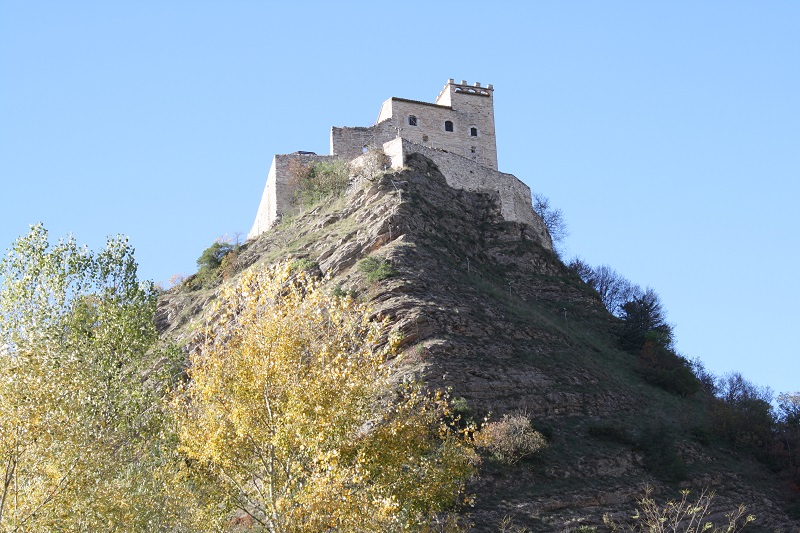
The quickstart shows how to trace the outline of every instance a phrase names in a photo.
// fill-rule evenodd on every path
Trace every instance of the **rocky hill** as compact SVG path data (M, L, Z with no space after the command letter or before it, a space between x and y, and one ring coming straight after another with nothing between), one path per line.
M499 419L503 414L524 411L549 441L548 449L533 459L508 466L487 457L471 489L478 498L469 513L476 531L497 531L504 517L533 531L604 530L603 515L608 513L621 519L630 516L646 485L652 486L657 499L674 498L682 487L698 491L706 487L716 491L715 511L723 515L743 502L758 518L751 531L798 531L800 523L787 516L778 479L760 462L709 439L706 426L708 403L701 393L684 399L645 382L637 371L637 357L616 348L616 319L607 312L597 294L568 269L549 249L549 235L525 225L503 221L493 195L451 189L435 165L421 156L414 156L407 169L355 184L342 198L299 213L243 247L238 258L240 270L290 257L309 259L341 289L369 300L377 317L388 318L403 335L400 372L419 375L432 387L450 387L466 417ZM214 294L212 290L170 291L161 300L158 320L160 329L191 346L192 332ZM389 261L395 275L370 283L356 263L369 255Z

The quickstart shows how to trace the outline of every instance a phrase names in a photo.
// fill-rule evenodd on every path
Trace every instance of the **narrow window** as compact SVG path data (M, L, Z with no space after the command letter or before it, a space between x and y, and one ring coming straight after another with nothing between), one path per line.
M453 122L448 120L449 121L445 121L445 131L449 132L453 132L454 130Z
M417 126L417 117L413 115L410 115L408 118L408 124L411 126Z
M479 136L478 135L478 131L476 127L471 127L470 130L470 136L475 137Z
M476 147L474 146L472 146L470 150L472 154L475 154L476 152Z

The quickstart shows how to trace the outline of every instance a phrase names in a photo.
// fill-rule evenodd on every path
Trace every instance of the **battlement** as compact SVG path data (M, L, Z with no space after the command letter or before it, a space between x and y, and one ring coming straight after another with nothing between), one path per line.
M452 94L456 94L480 96L492 98L493 94L493 85L489 83L486 87L482 87L480 82L475 82L470 86L467 81L462 79L460 83L456 83L451 77L434 102L439 105L451 105Z

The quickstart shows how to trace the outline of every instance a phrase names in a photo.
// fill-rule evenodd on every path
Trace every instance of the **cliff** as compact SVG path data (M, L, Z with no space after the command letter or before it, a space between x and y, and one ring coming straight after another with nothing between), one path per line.
M523 410L549 441L549 448L534 459L509 466L486 458L471 489L477 496L475 508L468 510L476 531L497 531L504 516L534 531L563 531L585 526L604 530L602 515L630 516L646 485L652 486L658 499L675 497L681 488L716 490L715 510L722 515L743 502L758 519L752 531L797 531L800 524L786 515L776 477L764 466L750 457L704 439L708 405L702 394L683 399L645 382L636 371L638 358L616 348L614 329L618 321L606 311L596 293L565 267L549 248L549 239L525 224L503 220L496 194L452 189L434 163L419 155L411 155L404 170L354 184L343 198L298 214L245 245L238 256L240 270L289 257L310 259L339 286L369 300L377 317L388 318L403 335L400 372L418 374L432 387L450 387L468 417L499 419L503 414ZM192 330L215 291L169 292L161 300L158 321L161 330L191 345ZM396 275L370 284L356 266L358 261L372 254L389 260Z

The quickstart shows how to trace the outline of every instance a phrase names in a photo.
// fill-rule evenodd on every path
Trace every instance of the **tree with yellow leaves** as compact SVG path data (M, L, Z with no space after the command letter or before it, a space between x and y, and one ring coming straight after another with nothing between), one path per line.
M204 341L191 357L188 383L172 402L179 426L180 451L198 474L214 482L220 491L220 499L207 505L228 518L236 509L265 530L274 532L325 531L424 531L465 501L464 486L478 459L469 441L453 426L445 393L427 393L418 384L393 382L391 363L396 340L386 340L385 325L369 319L369 309L347 297L337 297L306 273L284 264L276 268L245 273L237 283L222 290L212 324L204 331Z
M151 284L138 282L132 248L123 237L110 238L105 249L94 254L70 238L51 245L47 232L40 224L16 241L0 264L0 480L0 532L98 531L170 531L183 520L182 502L191 502L187 495L163 492L164 483L180 473L164 414L159 402L167 394L168 375L175 372L166 353L155 349L157 335L152 321L157 296Z

